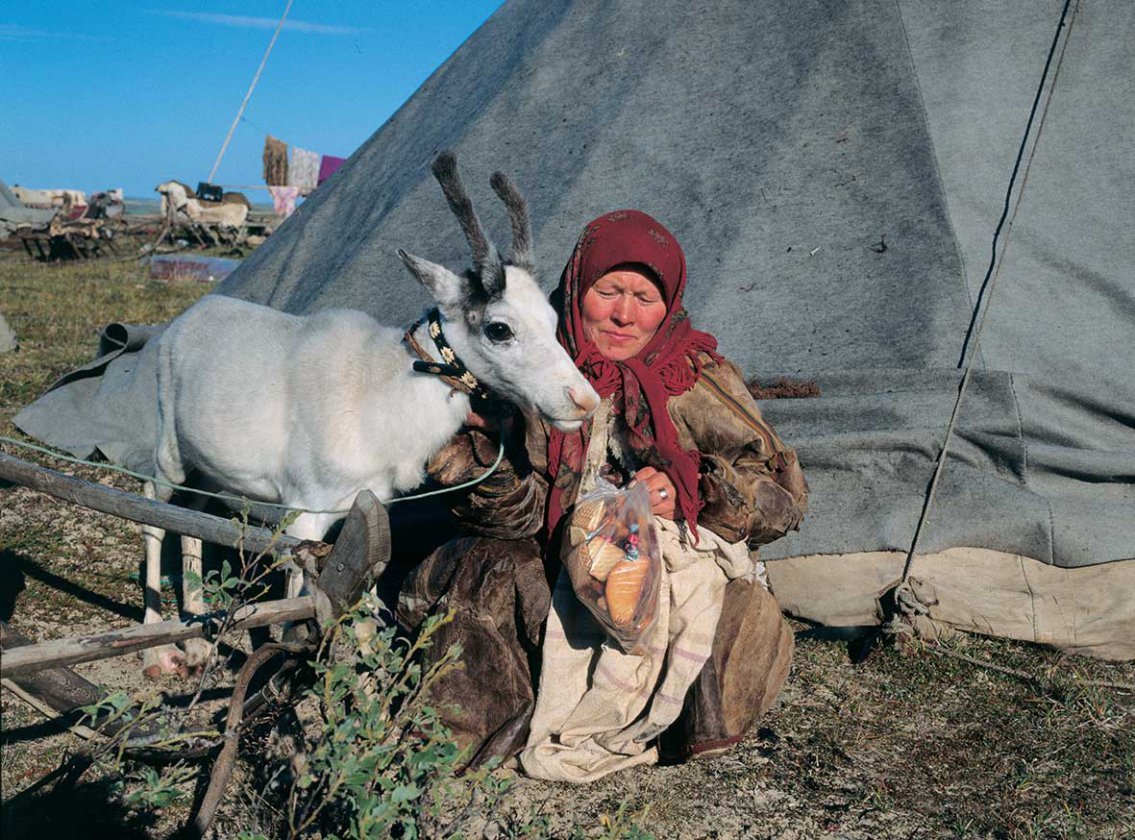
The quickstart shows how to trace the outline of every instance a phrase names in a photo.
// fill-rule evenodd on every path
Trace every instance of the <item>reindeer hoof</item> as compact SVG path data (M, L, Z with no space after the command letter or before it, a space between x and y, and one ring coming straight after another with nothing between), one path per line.
M185 658L185 664L193 675L199 675L203 670L212 652L213 646L204 639L194 638L184 640Z
M164 645L154 648L147 649L143 654L143 674L147 679L155 680L168 675L176 675L185 679L189 674L189 669L186 663L185 656L180 649L173 645Z

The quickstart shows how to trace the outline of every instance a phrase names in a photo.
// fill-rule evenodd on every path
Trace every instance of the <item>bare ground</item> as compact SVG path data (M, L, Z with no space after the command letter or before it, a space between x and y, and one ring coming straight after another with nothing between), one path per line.
M542 836L632 836L637 828L661 837L892 838L981 837L1004 838L1135 838L1135 692L1088 683L1135 684L1135 666L1072 657L1034 646L967 635L945 646L881 646L859 664L852 664L848 644L803 640L780 702L748 740L723 758L670 767L638 768L588 786L571 787L518 778L504 808L477 816L476 836L516 837L526 825ZM29 637L43 640L140 621L137 527L18 488L0 489L0 616ZM90 358L99 326L114 320L157 322L173 316L205 290L200 285L149 282L134 264L105 262L61 267L0 258L0 302L21 343L21 351L0 356L0 435L19 437L8 419L64 371ZM154 820L118 805L112 781L93 779L62 800L31 795L36 786L84 742L4 689L1 693L0 782L4 803L3 836L166 837L187 813L183 804ZM186 698L197 685L175 679L156 688L141 678L138 659L130 656L76 667L77 672L107 688ZM240 786L218 822L218 836L232 837L255 821L247 806L254 765L243 765ZM75 468L2 444L2 450L133 492L136 482L86 467ZM951 651L1026 675L1012 676L946 655Z

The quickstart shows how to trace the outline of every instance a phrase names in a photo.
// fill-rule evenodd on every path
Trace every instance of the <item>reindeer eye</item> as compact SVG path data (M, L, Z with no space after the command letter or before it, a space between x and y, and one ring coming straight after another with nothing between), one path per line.
M485 326L484 331L489 340L495 343L503 343L508 341L513 338L513 331L507 323L501 322L490 322Z

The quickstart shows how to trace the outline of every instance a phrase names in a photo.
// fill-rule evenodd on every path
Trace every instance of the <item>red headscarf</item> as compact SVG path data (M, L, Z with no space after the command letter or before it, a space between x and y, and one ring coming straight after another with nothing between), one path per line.
M691 390L697 380L705 353L718 360L714 336L694 330L681 303L687 279L684 251L670 232L651 216L636 210L620 210L602 216L586 225L562 274L556 295L560 318L557 337L601 397L614 396L614 410L621 413L629 432L629 445L644 462L667 474L677 491L676 506L696 537L696 518L701 505L698 495L700 452L682 448L666 407L669 397ZM584 334L582 301L589 288L606 272L629 263L644 267L661 287L668 313L653 337L635 357L622 361L607 360ZM547 462L553 483L547 506L548 533L552 533L574 495L590 438L590 421L574 434L551 430Z

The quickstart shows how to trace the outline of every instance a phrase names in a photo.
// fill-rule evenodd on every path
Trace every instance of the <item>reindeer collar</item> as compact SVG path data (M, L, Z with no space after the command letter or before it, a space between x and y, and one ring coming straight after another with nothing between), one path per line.
M424 319L417 321L405 334L404 340L419 358L413 361L413 369L418 372L438 375L445 382L455 389L470 396L474 402L489 403L493 400L490 392L465 366L446 340L442 329L439 311L436 307L429 310ZM437 362L422 346L415 337L415 333L424 322L428 322L428 332L443 362Z

